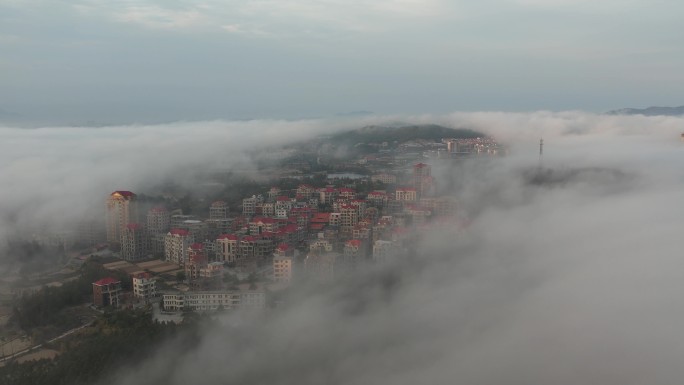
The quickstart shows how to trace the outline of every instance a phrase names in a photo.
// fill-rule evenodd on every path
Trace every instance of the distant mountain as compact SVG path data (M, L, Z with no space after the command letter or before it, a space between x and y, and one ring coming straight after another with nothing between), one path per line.
M684 115L684 106L674 107L661 107L653 106L644 109L628 108L613 110L606 113L606 114L611 115L634 115L657 116L679 116Z
M473 138L486 136L485 134L473 130L461 128L457 129L436 125L409 125L405 126L394 127L382 126L368 126L355 130L339 133L330 138L332 141L345 142L353 144L362 142L366 143L383 142L404 142L418 139L439 141L443 138Z

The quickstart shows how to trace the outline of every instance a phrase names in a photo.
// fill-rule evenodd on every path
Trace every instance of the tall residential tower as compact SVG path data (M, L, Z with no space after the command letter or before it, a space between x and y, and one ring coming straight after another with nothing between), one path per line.
M123 232L128 224L137 222L137 205L136 194L129 191L114 191L108 198L106 202L106 219L107 241L111 244L120 245Z

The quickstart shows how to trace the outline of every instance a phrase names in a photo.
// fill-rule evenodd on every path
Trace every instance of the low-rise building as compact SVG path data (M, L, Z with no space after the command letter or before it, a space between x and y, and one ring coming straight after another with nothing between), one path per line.
M121 281L110 277L107 277L92 283L93 291L93 303L95 306L102 307L109 306L118 307L120 302L120 297L122 292Z
M245 290L213 291L193 291L172 293L163 295L163 302L164 310L172 312L183 311L215 311L221 309L264 309L266 305L265 292L261 289L257 289L251 290L247 288Z
M156 297L156 281L150 273L144 272L133 276L133 285L134 297L144 303L150 303L150 301Z

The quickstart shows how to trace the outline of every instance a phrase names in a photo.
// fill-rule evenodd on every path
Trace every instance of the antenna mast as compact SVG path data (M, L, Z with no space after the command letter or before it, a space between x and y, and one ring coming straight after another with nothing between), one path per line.
M541 167L543 162L543 147L544 143L543 138L540 138L539 147L539 167Z

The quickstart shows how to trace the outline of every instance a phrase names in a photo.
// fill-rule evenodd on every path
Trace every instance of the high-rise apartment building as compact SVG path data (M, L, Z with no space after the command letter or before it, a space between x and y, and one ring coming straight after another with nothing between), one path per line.
M137 207L136 194L129 191L116 191L111 193L106 202L106 213L107 241L113 245L120 245L123 231L129 223L137 222Z
M124 260L133 261L144 259L148 257L150 253L150 241L147 231L143 225L136 223L129 223L122 232L121 245L121 256Z
M165 236L165 248L164 252L166 261L175 263L183 267L188 258L188 249L193 242L193 239L188 230L182 229L173 229Z
M224 219L228 218L228 206L226 202L222 201L216 201L211 204L209 214L209 219Z

